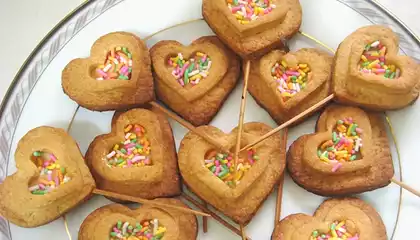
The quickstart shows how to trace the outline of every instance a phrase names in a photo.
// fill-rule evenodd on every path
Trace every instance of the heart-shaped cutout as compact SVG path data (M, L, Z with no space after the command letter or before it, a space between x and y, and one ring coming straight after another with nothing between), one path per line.
M382 117L378 114L366 112L358 108L335 105L330 105L320 116L317 123L317 133L304 135L297 139L288 150L288 169L293 180L305 189L318 195L331 196L354 194L372 190L388 185L394 174L394 170L385 128ZM358 152L355 151L356 146L360 147Z
M61 185L68 182L71 178L67 173L65 166L60 166L60 162L55 155L46 151L35 151L31 156L31 160L35 165L39 171L39 177L32 179L29 184L29 191L33 194L40 195L44 195L56 189Z
M292 118L320 101L329 95L329 90L331 73L331 69L333 58L327 53L318 49L304 48L294 52L285 53L279 50L274 50L261 58L253 61L251 67L248 90L260 106L264 108L278 124L280 124Z
M387 27L381 26L367 26L359 29L348 36L340 45L336 53L333 72L333 90L337 101L347 104L357 105L374 110L384 110L401 108L410 104L418 97L420 88L420 67L411 57L398 55L398 47L399 43L397 34Z
M184 59L183 53L178 53L176 56L170 57L167 64L173 68L172 74L178 83L183 87L187 89L198 84L201 80L206 78L209 74L211 67L212 62L210 57L205 53L200 52L196 52L188 59ZM227 71L224 68L223 71Z
M293 214L286 217L276 225L271 240L296 240L307 239L314 240L337 239L360 240L372 239L379 240L386 240L387 236L385 226L380 216L374 208L367 203L357 198L346 198L342 199L330 199L323 202L316 211L313 217L305 214Z
M242 224L247 224L271 191L283 172L285 164L284 155L285 151L281 136L280 134L276 134L268 140L256 146L255 150L259 158L240 179L234 187L227 184L206 167L204 158L208 152L214 150L213 146L196 134L190 132L184 138L181 143L178 156L179 167L184 180L194 193L235 221ZM198 130L220 141L223 145L233 149L236 143L237 131L236 127L231 133L227 134L212 126L200 126ZM255 139L263 135L273 129L262 123L246 123L243 127L243 133L241 141L242 145L250 143ZM220 171L227 171L223 169Z
M117 113L112 124L112 128L111 133L97 136L90 145L86 154L86 161L100 189L127 195L149 199L179 195L181 191L179 175L177 167L175 147L171 128L166 118L158 110L152 109L133 109L123 113ZM123 138L123 144L114 144L122 141ZM134 136L138 137L135 143ZM133 135L130 131L134 131Z
M80 228L79 233L78 240L100 240L104 239L119 240L136 240L151 239L191 240L196 239L198 229L196 217L194 215L163 208L144 205L134 210L119 204L110 204L102 207L94 211L85 219ZM156 202L184 207L188 207L177 199L157 199Z
M231 154L219 152L214 149L207 151L204 157L204 161L206 168L212 172L216 176L224 182L231 187L237 186L245 175L259 159L259 156L255 148L250 150L241 152L238 159L238 166L235 174L235 165L234 158Z
M233 0L203 0L203 17L215 33L232 49L242 57L247 57L260 55L269 51L275 48L283 45L282 41L288 39L296 33L300 27L302 19L302 10L298 0L251 1Z
M96 40L91 49L90 53L90 57L82 59L80 58L72 60L64 69L62 73L62 86L64 91L69 97L80 105L91 110L101 111L125 109L154 100L153 80L151 72L151 63L149 53L145 44L140 38L133 34L125 32L114 32L103 36Z
M56 128L43 126L34 129L28 132L19 142L15 154L15 160L18 171L12 175L7 177L4 182L0 184L0 214L16 225L24 227L34 227L49 223L67 212L89 197L92 191L96 187L94 181L84 161L77 144L64 130ZM39 153L40 150L46 153L47 162L43 161L43 156ZM31 158L35 152L36 157L35 162ZM38 167L38 161L43 166ZM40 182L40 179L45 179L45 182ZM49 153L54 153L53 158ZM62 168L65 172L60 172ZM47 178L51 177L51 181Z
M109 167L120 167L124 168L129 167L150 166L154 164L151 158L150 159L151 149L150 142L147 136L147 133L145 128L138 124L129 124L124 127L124 137L123 141L115 144L110 151L106 156L105 161Z
M158 98L189 122L197 126L209 123L218 111L229 94L233 89L236 84L240 74L239 59L233 52L229 50L214 36L207 36L195 40L191 45L186 47L175 41L162 41L153 46L150 51L154 69L156 84L156 91ZM187 65L180 60L180 55L183 58L197 55L198 53L201 61L205 57L204 63L200 66L200 61L197 67L197 62ZM177 81L182 73L184 86ZM175 62L180 62L182 66L174 66ZM199 75L194 68L202 69L203 71L198 70ZM189 84L194 81L195 85Z

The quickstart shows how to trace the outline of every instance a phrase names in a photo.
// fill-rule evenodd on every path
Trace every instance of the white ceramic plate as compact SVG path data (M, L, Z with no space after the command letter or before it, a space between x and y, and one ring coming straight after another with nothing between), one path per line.
M135 33L143 38L173 25L201 18L201 0L162 0L157 5L145 0L98 0L84 4L61 23L44 39L21 69L8 92L1 107L0 126L0 181L16 171L13 155L18 141L28 130L41 125L49 125L66 129L70 127L70 133L79 143L83 153L92 139L97 135L109 132L112 112L94 112L80 108L64 94L61 88L61 71L68 62L75 58L88 56L91 45L100 36L113 31L127 31ZM303 7L303 22L301 30L317 38L333 49L349 34L359 27L372 24L384 24L393 28L401 38L401 53L420 59L420 46L418 41L407 28L374 2L362 0L300 0ZM385 222L389 238L398 239L413 239L412 234L420 219L420 208L419 199L392 184L387 187L360 196L374 206L379 212ZM397 178L403 177L404 181L414 186L418 185L420 178L416 171L419 167L416 141L420 131L416 124L420 119L420 105L416 104L401 110L389 113L401 154L401 163L398 158L393 140L390 138ZM41 239L68 240L63 218L41 227L30 229L21 228L9 223L0 217L0 240ZM299 187L286 175L283 195L282 216L300 212L312 214L323 198L310 193ZM156 34L147 41L149 47L161 40L170 39L187 44L200 36L213 34L205 22L197 20ZM252 221L246 228L247 235L254 239L270 239L274 223L275 191L266 201ZM238 84L218 114L211 123L227 132L237 125L242 84ZM76 240L79 227L86 216L95 209L110 202L104 198L96 196L88 202L79 206L66 215L71 235ZM257 121L276 126L267 113L249 96L246 108L245 122ZM199 218L200 229L198 239L240 239L216 221L209 221L209 233L203 234L201 230L201 218ZM288 146L300 135L313 132L316 115L289 131ZM299 34L289 42L292 51L303 47L314 47L323 48L307 38ZM175 122L171 121L177 146L187 131ZM74 115L74 123L69 126Z

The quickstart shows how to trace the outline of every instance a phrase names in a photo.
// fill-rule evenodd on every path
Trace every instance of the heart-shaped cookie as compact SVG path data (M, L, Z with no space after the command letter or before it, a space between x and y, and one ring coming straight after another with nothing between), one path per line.
M271 117L279 124L288 120L317 103L329 95L332 60L332 56L325 52L317 49L309 48L304 48L292 53L293 52L285 53L279 50L274 50L261 58L253 61L251 65L250 77L248 90L260 106L267 110Z
M355 105L375 110L385 110L401 108L408 105L418 98L420 87L420 66L411 58L407 56L398 56L398 47L399 43L397 34L387 27L381 26L367 26L357 30L347 37L340 45L336 53L333 72L333 91L338 102Z
M28 132L19 142L15 154L16 165L18 169L16 173L6 178L4 182L0 184L0 214L16 225L24 227L34 227L49 223L67 212L89 197L95 186L94 181L84 161L77 144L64 130L56 128L44 126L33 129Z
M171 128L166 118L161 113L154 109L150 110L144 109L133 109L123 113L117 113L118 116L114 118L111 133L97 136L90 145L86 154L86 161L100 189L127 195L149 199L179 195L181 191L180 180L177 165L175 147Z
M240 65L238 57L231 51L226 48L215 36L206 36L196 40L189 46L185 46L175 41L162 41L153 46L150 51L155 75L156 85L156 91L158 98L189 122L196 126L208 124L218 111L236 84L240 73ZM202 57L197 59L197 54ZM180 84L180 79L184 85Z
M384 224L380 216L374 208L367 203L357 198L344 198L342 199L329 199L323 202L318 208L313 216L302 214L293 214L286 217L276 225L271 240L316 240L337 239L360 240L386 240L387 236Z
M119 204L112 204L101 207L93 212L85 219L80 228L78 240L101 240L105 239L116 240L124 239L128 240L159 239L182 240L195 240L197 236L198 230L196 217L191 214L187 214L174 210L155 207L144 205L134 210ZM156 199L157 202L186 207L179 199Z
M151 63L149 53L145 44L140 38L133 34L125 32L114 32L103 36L96 40L91 49L90 53L90 57L82 59L80 58L72 60L64 69L62 73L62 86L64 91L69 97L80 105L91 110L102 111L124 109L140 104L146 103L154 99L153 80L151 72Z
M283 45L283 40L288 39L292 36L299 30L302 19L302 10L298 0L276 0L252 2L248 1L228 0L203 0L203 17L212 29L220 38L225 43L238 54L242 57L258 56L267 52L275 48Z
M316 133L301 136L289 148L287 159L289 173L295 182L307 190L316 194L326 196L335 196L359 193L376 189L388 185L394 174L394 170L385 128L382 117L375 113L365 112L359 108L335 105L330 105L321 115L318 120Z
M193 192L236 222L242 224L247 224L278 182L285 166L285 149L282 149L282 141L281 134L275 134L269 140L257 145L251 154L252 161L239 162L237 170L237 177L230 181L236 180L236 186L229 185L229 177L228 173L233 174L228 168L234 168L234 162L229 161L229 156L223 156L219 153L215 161L211 162L212 158L208 156L208 152L214 150L214 147L199 136L190 131L184 138L181 143L178 156L179 167L185 183L190 187ZM217 139L226 146L233 149L236 143L237 131L236 127L231 133L227 134L212 126L202 126L197 129ZM262 123L246 123L243 127L243 132L241 143L245 145L273 129ZM213 163L216 167L220 165L220 172L212 171L211 166L207 165ZM242 168L247 168L248 170L241 174ZM255 154L259 158L254 158Z

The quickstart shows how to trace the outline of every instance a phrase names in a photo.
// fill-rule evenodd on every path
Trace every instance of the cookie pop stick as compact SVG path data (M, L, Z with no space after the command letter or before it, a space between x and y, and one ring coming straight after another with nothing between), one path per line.
M394 177L391 179L391 183L392 182L403 188L408 191L417 196L420 197L420 191L418 191L406 184L398 180Z
M181 197L185 199L191 203L204 212L205 212L211 215L213 218L214 219L233 232L240 236L242 235L241 231L232 225L228 222L223 219L216 214L209 210L194 199L188 195L184 193L182 193ZM251 238L244 236L247 237L244 239L248 240L251 240Z
M122 200L134 202L144 204L148 204L152 206L156 206L161 207L174 209L185 213L193 214L197 215L210 217L211 215L184 207L176 206L157 202L140 198L125 195L106 191L98 189L94 189L93 192L95 194L105 196Z
M278 185L278 189L276 203L276 207L274 223L275 225L280 221L282 202L282 198L284 182L284 173L283 173L280 180ZM288 130L287 128L283 130L283 143L282 150L283 148L286 153L287 149L287 142Z
M208 142L221 150L226 153L230 153L229 149L225 146L220 144L218 141L198 130L192 125L177 115L171 112L159 104L155 102L150 102L150 104L158 109L162 112L169 117L173 119L189 130L200 136Z
M247 90L249 76L250 68L250 60L247 60L245 68L244 81L244 85L242 93L241 103L239 120L237 138L235 149L234 162L234 172L233 176L236 178L237 167L240 149L243 125L246 102ZM236 181L233 181L234 185L236 185Z

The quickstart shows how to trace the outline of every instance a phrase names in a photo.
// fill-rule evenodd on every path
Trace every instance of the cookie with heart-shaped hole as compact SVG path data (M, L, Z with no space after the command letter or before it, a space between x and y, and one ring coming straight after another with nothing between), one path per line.
M86 165L76 142L62 129L44 126L30 130L19 142L15 154L15 159L17 168L17 172L12 175L7 177L0 185L0 215L6 218L14 224L24 227L34 227L46 224L58 218L82 202L88 199L95 187L95 183ZM41 157L41 152L45 154L45 158L50 159L45 161ZM37 165L39 160L42 165Z
M117 112L112 123L112 129L110 133L97 136L92 142L89 147L85 157L88 165L96 181L98 188L109 191L127 195L149 199L153 199L159 197L167 197L179 195L181 192L181 185L177 165L177 158L175 150L175 146L171 128L165 116L154 108L146 109L135 108L122 113Z
M339 198L335 199L328 199L321 204L312 216L300 213L287 216L276 225L271 240L302 240L327 239L322 237L323 234L332 237L343 237L335 239L382 240L387 240L386 229L381 217L375 209L369 203L357 198Z
M221 0L203 0L202 12L205 20L222 41L243 58L253 57L261 55L268 52L273 49L284 45L283 41L292 37L299 30L302 20L302 11L301 6L298 0L273 0L267 5L262 1L256 6L249 5L247 1L235 0L231 1ZM238 15L246 16L251 19L245 23L237 19ZM254 13L257 9L257 14Z
M252 61L250 73L248 90L260 106L264 108L277 123L281 124L309 108L326 97L330 94L330 85L331 69L333 57L321 50L310 48L304 48L294 52L286 53L280 50L274 50L259 59Z
M329 105L320 116L317 123L316 133L301 136L293 143L289 149L287 157L287 168L293 180L299 185L309 191L322 196L336 196L360 193L387 186L394 174L394 169L383 117L378 113L366 112L359 108L339 105Z
M125 109L154 100L153 78L151 71L151 62L148 50L145 44L140 38L133 34L126 32L114 32L105 35L96 40L92 47L88 58L78 58L71 61L64 69L62 73L62 87L65 93L73 100L83 107L96 111L103 111Z
M238 57L231 51L224 46L216 36L205 36L194 41L188 46L184 46L176 41L161 41L152 47L150 51L154 70L157 97L169 107L188 121L196 126L208 124L217 113L235 86L240 75L240 63ZM185 77L189 71L190 77Z
M144 205L136 209L131 209L123 205L117 204L110 204L97 209L85 218L80 228L78 238L80 240L94 240L113 239L111 233L114 232L122 234L125 228L126 240L137 240L141 239L142 234L137 234L137 232L146 232L143 222L149 221L146 227L150 229L150 233L153 233L153 225L156 218L157 235L163 238L152 238L155 239L187 240L195 240L198 233L198 229L196 217L192 214L183 213L175 210L152 206ZM156 202L184 207L188 207L181 201L177 199L155 199ZM122 222L118 227L118 221ZM122 237L114 239L123 239ZM135 223L139 223L140 227Z
M278 182L283 172L285 165L285 154L284 143L280 133L275 134L266 141L259 144L254 148L241 154L238 163L238 169L236 173L238 178L234 177L233 167L234 163L232 156L227 156L222 153L217 152L213 146L196 134L189 132L184 138L181 143L178 155L178 162L181 173L185 183L198 196L236 222L242 224L247 224L252 218ZM215 127L211 126L199 126L198 130L216 139L233 151L236 143L237 132L237 128L233 129L231 133L227 134ZM262 123L244 123L241 143L242 147L251 142L273 129ZM232 185L232 181L236 182ZM212 163L215 168L212 168Z
M397 34L387 27L376 25L371 26L362 27L351 34L340 44L335 56L332 81L333 91L337 101L341 103L354 105L374 110L383 110L398 109L407 106L413 102L418 98L420 87L420 66L411 57L398 55L399 47L399 40Z

